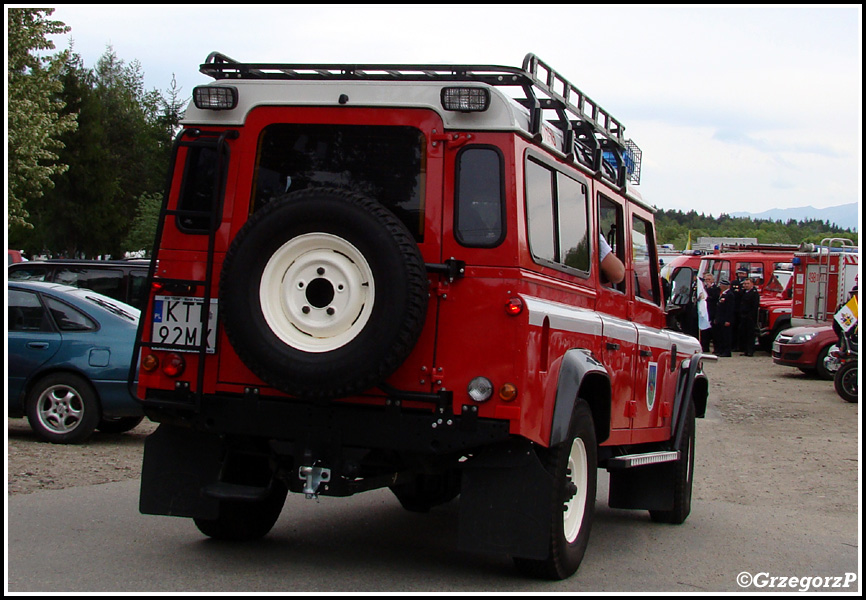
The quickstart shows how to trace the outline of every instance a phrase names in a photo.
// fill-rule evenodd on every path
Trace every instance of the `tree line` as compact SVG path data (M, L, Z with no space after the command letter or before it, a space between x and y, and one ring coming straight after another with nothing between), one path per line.
M26 254L90 258L109 255L113 257L151 248L170 159L172 140L183 112L180 91L173 80L165 92L145 90L140 62L124 63L109 46L93 68L87 68L73 49L46 56L39 54L55 48L47 36L71 31L64 23L50 19L54 9L12 8L8 10L8 247L24 250ZM857 234L818 220L780 222L723 216L716 218L690 211L659 210L656 214L657 241L682 249L702 236L757 238L758 242L793 244L816 242L829 235L857 240Z

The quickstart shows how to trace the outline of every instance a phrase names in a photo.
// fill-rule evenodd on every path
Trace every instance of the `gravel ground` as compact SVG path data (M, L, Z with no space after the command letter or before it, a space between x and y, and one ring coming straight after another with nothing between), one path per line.
M709 418L700 423L696 461L702 475L696 479L695 495L748 505L758 503L784 507L795 503L856 512L858 506L859 406L843 402L835 393L832 382L811 378L792 368L775 365L765 352L750 358L737 356L705 364L711 383ZM157 426L146 420L132 431L124 434L96 434L84 445L56 445L39 441L31 431L25 419L8 419L7 468L8 494L26 494L46 490L119 481L139 478L144 440Z

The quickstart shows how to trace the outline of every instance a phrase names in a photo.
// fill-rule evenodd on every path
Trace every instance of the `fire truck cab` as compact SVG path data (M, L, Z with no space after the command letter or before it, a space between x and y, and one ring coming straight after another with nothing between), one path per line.
M696 418L704 415L709 388L697 340L667 329L656 252L653 210L639 195L640 151L613 116L533 54L519 68L483 65L313 65L241 63L214 52L200 68L215 81L196 88L176 142L150 272L151 294L139 334L140 369L130 372L147 415L161 425L145 445L140 504L142 513L190 517L205 535L234 541L265 536L279 518L287 494L344 496L387 487L407 510L425 511L460 496L459 547L508 555L527 573L553 579L571 576L584 556L595 507L597 467L610 470L610 506L648 510L655 521L681 524L690 513ZM625 278L609 282L599 265L607 248L624 266Z

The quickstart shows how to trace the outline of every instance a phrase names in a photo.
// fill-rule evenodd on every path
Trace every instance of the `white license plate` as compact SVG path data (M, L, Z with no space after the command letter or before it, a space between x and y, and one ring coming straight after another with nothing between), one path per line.
M156 296L154 299L152 341L161 348L172 349L181 352L196 352L202 338L201 308L204 302L204 298L168 296ZM208 321L207 344L207 353L215 353L217 313L217 299L211 299L211 303Z

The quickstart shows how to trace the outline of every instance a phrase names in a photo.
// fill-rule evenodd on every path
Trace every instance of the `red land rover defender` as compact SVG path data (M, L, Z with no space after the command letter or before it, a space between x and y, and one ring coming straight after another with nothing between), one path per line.
M169 183L158 229L149 308L139 338L138 396L158 429L146 442L140 504L142 513L191 517L206 536L236 540L263 537L276 522L288 492L342 497L387 486L406 509L422 512L459 496L459 546L512 556L519 568L533 575L564 579L577 569L586 548L596 500L597 467L610 470L610 506L649 510L653 520L680 524L690 512L696 418L705 413L708 391L697 340L668 330L661 296L652 211L632 188L639 178L640 155L616 119L532 54L520 68L494 66L241 64L215 52L200 69L216 82L197 88L176 142ZM607 284L598 271L601 235L626 267L625 281Z

